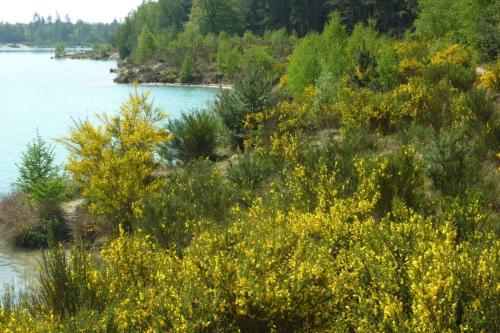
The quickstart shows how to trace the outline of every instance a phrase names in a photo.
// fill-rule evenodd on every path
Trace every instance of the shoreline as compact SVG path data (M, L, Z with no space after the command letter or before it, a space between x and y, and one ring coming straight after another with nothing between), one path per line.
M163 86L172 87L197 88L218 89L227 90L231 90L235 87L234 86L229 84L212 84L208 83L204 84L197 84L175 83L162 83L149 82L145 83L138 83L138 85L147 86ZM116 83L119 84L124 84L122 83ZM131 84L129 83L124 83L127 84Z

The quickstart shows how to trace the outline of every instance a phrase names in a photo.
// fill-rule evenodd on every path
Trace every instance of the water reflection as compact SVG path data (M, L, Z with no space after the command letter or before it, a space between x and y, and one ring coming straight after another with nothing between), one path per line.
M41 251L30 251L19 249L15 249L7 245L4 241L0 240L0 295L2 295L6 286L14 286L15 290L24 289L29 286L33 286L37 279L39 263L42 261L42 255Z

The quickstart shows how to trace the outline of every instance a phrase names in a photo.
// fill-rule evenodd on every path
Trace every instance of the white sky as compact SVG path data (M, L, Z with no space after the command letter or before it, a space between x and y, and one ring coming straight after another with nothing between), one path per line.
M7 22L12 23L21 22L26 23L31 21L35 12L37 12L46 18L50 13L54 18L56 10L63 20L67 13L73 22L79 19L89 22L111 22L115 18L119 20L124 18L131 10L136 9L138 5L142 3L142 0L0 0L0 22Z

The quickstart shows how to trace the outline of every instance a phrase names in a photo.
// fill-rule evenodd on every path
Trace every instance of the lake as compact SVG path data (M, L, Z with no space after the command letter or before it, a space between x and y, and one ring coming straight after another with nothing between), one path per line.
M65 136L74 120L92 118L95 114L104 112L111 113L116 112L134 88L130 85L119 85L113 83L114 74L110 74L110 68L116 68L116 61L68 60L51 60L53 51L48 49L0 49L0 194L8 192L17 177L17 165L27 144L39 133L41 137L48 141ZM184 112L207 105L217 93L216 89L156 86L140 86L139 89L149 91L154 105L160 108L173 118ZM24 267L33 267L33 258L36 254L9 250L2 241L0 236L0 290L3 284L14 282L18 284L24 280ZM68 155L62 145L55 145L55 152L58 163L62 164Z

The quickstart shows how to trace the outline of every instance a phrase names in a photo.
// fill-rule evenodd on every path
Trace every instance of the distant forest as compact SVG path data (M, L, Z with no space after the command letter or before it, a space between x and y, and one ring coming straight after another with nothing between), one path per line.
M112 38L118 28L119 24L116 20L111 23L89 23L79 20L73 24L67 15L63 20L57 13L54 18L51 16L45 17L35 14L32 21L27 24L20 23L12 24L0 22L0 43L18 43L41 46L52 46L61 42L70 45L78 45L82 46L91 45L97 43L108 43Z

